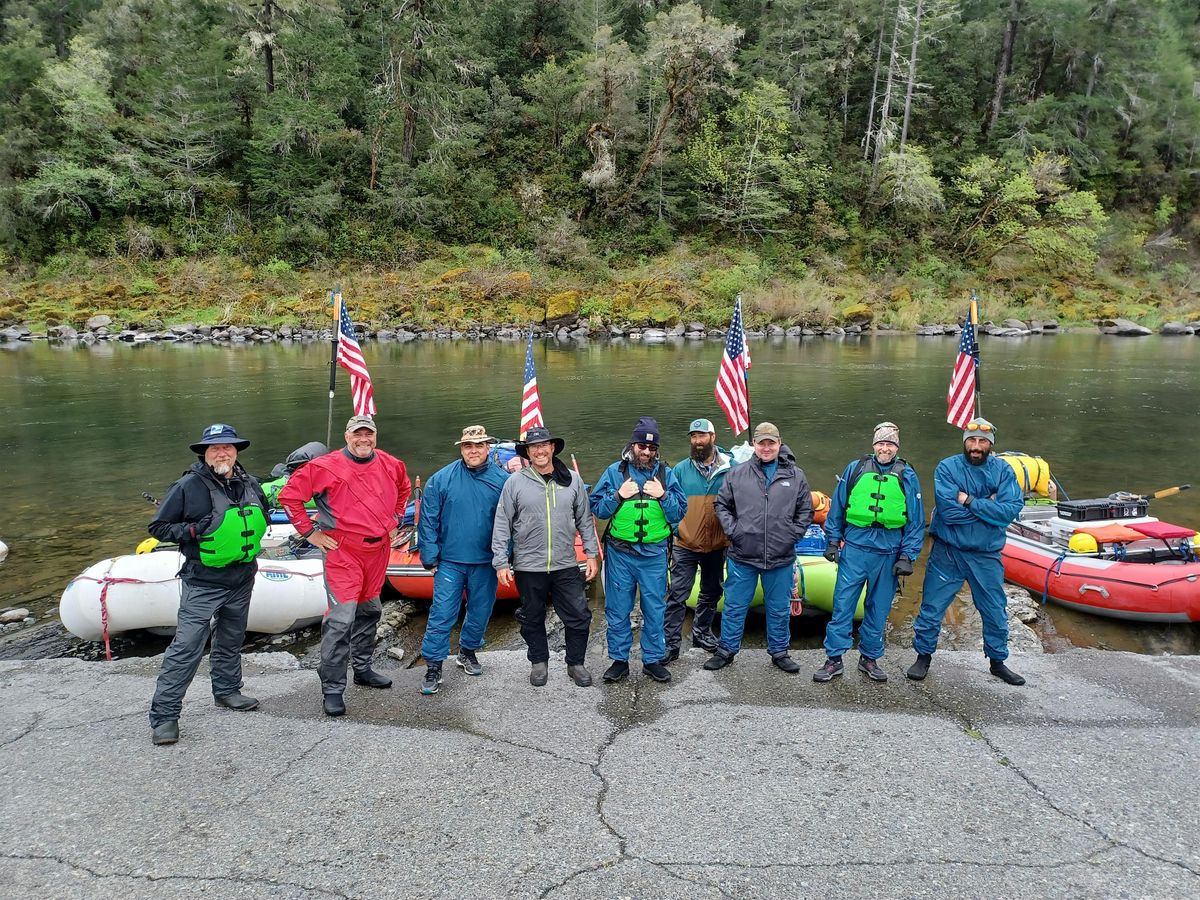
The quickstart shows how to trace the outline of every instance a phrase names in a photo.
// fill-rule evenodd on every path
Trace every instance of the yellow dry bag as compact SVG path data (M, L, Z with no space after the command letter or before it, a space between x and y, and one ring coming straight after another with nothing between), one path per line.
M1048 462L1043 458L1014 451L998 453L999 458L1012 467L1024 497L1050 497L1050 471Z

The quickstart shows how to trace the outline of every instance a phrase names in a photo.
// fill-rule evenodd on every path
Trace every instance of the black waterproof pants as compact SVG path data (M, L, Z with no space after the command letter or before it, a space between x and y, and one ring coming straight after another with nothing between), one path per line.
M592 614L587 605L584 576L576 566L548 572L515 571L515 579L522 601L516 614L522 636L528 646L527 657L531 663L547 662L549 653L545 623L547 607L551 603L565 627L566 651L566 663L571 666L584 664Z
M149 714L151 728L179 718L185 694L198 669L205 647L211 635L210 672L214 697L226 696L240 691L242 685L241 648L244 641L249 607L254 581L254 570L250 569L244 584L232 587L183 579L176 633L164 656Z
M702 643L717 644L717 638L711 629L723 588L725 553L724 549L706 552L692 551L677 544L673 547L669 589L665 617L665 638L668 653L680 650L687 601L694 586L697 567L700 572L700 587L693 617L692 638Z

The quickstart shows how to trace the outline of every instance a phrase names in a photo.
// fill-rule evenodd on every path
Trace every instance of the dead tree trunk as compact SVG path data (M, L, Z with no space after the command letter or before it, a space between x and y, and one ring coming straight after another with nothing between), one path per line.
M1007 22L1002 42L1000 55L997 64L993 92L982 130L982 135L985 141L995 127L1002 112L1007 78L1011 72L1013 52L1023 0L1010 0Z
M915 85L919 46L921 38L921 27L924 8L924 0L917 0L917 4L914 17L913 35L908 66L908 76L899 149L903 153L907 138L913 94Z

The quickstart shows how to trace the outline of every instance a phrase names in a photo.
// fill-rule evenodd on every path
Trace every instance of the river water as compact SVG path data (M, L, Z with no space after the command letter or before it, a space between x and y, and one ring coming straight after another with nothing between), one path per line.
M46 619L69 579L95 560L132 551L153 511L140 493L160 495L194 458L186 448L208 423L229 422L254 443L240 458L252 473L265 474L291 450L309 440L325 440L329 345L210 346L130 345L58 348L39 343L0 346L0 536L11 548L7 563L0 564L0 607L24 606ZM999 427L999 447L1043 455L1073 498L1100 497L1116 490L1147 492L1199 478L1194 470L1199 449L1200 341L1194 338L1123 339L1083 333L983 341L982 410ZM944 422L946 390L957 339L898 336L752 341L752 419L775 421L815 488L830 492L846 462L868 450L873 424L888 418L901 426L902 454L920 474L928 496L935 462L961 449L960 433ZM663 453L672 463L687 452L686 425L697 415L717 421L722 446L732 437L711 394L722 347L720 341L562 344L551 341L534 346L546 421L576 455L586 480L593 481L622 448L639 414L655 415L664 434ZM406 460L412 474L426 477L451 458L462 426L480 422L502 438L516 435L524 343L416 342L365 346L379 404L380 446ZM1200 626L1116 623L1050 606L1046 612L1051 648L1090 646L1148 652L1200 653ZM1152 514L1200 530L1199 489L1153 503ZM919 604L920 577L909 579L892 615L892 640L907 643L904 631ZM336 442L351 408L344 373L340 373L333 428Z

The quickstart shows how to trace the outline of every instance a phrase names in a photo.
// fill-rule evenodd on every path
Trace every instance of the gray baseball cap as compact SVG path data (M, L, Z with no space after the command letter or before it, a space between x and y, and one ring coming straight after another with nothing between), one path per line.
M352 432L360 428L367 428L374 432L378 431L377 427L372 417L367 415L358 415L350 418L347 423L345 431Z
M710 433L715 434L716 430L712 421L705 418L696 418L690 424L688 430L688 434L697 432L704 433Z

